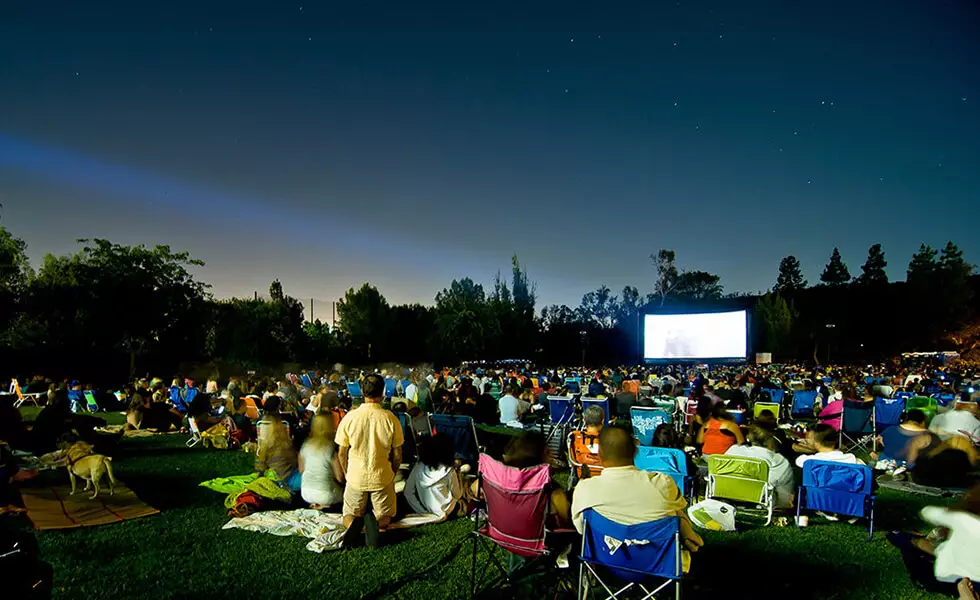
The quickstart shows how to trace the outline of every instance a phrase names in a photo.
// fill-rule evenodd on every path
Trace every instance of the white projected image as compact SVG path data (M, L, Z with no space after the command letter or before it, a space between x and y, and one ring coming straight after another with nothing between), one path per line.
M746 311L734 312L662 315L646 315L644 323L644 358L650 359L744 358L746 354Z

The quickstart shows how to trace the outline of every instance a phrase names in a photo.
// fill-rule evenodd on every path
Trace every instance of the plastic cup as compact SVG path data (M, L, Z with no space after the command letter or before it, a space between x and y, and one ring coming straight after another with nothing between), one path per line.
M808 521L809 519L807 515L801 515L797 517L797 525L800 527L807 527L808 525Z

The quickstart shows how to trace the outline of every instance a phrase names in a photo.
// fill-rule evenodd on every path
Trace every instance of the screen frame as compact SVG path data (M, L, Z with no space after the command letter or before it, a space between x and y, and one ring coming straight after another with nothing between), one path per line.
M675 307L652 311L645 311L639 314L640 336L640 353L642 362L647 364L745 364L753 354L752 319L753 315L751 310L744 306L720 306L716 307L695 309ZM725 313L735 313L738 312L745 312L745 356L737 357L707 357L685 358L649 358L645 357L646 339L646 316L695 315Z

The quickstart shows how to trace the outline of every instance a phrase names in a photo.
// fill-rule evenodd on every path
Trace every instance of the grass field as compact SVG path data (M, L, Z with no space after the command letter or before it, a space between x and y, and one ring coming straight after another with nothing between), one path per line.
M459 520L401 533L378 550L357 549L318 555L305 550L306 538L286 538L221 528L227 521L222 495L197 486L200 481L220 476L252 472L252 457L243 453L184 447L185 435L171 435L125 440L115 453L115 473L145 501L160 509L162 514L112 525L67 531L37 532L43 558L54 566L56 597L96 599L105 598L327 598L335 600L362 598L394 598L428 600L467 597L472 545L463 543L472 524ZM694 572L685 586L685 598L790 596L794 599L855 599L940 598L915 589L907 578L898 552L883 538L886 530L925 527L916 514L926 501L884 490L878 495L878 534L868 543L861 524L813 524L805 529L772 527L706 535L706 547L695 557ZM553 576L540 575L510 589L495 588L492 598L545 598ZM42 473L44 479L68 479L63 471ZM112 422L121 422L119 415L108 415Z

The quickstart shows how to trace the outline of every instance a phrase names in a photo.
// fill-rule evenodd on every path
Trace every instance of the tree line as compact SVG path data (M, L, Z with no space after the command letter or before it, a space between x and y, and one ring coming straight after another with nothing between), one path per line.
M268 297L218 299L192 272L204 263L166 246L124 246L103 239L79 240L80 250L64 256L45 255L36 272L31 268L25 243L0 226L0 353L9 374L40 372L53 375L116 378L135 374L176 372L182 364L215 362L239 369L278 368L285 364L325 367L339 361L347 364L416 363L453 364L462 360L527 359L543 364L604 364L636 362L640 358L641 315L650 311L753 308L753 348L774 353L777 359L854 360L891 355L904 350L931 349L950 340L966 345L975 326L978 279L953 242L938 251L923 245L910 261L905 282L889 282L885 270L887 263L880 244L873 245L858 277L852 278L836 247L817 285L810 287L795 256L782 259L772 290L762 295L725 293L719 276L704 271L679 269L674 252L665 248L650 256L656 275L644 295L637 286L625 286L618 295L605 285L583 295L579 306L549 305L537 312L537 288L515 255L509 276L496 275L486 287L468 277L456 279L435 295L432 305L393 305L370 283L349 289L338 303L336 328L319 321L306 322L302 303L286 294L280 281L271 282Z

